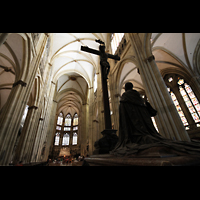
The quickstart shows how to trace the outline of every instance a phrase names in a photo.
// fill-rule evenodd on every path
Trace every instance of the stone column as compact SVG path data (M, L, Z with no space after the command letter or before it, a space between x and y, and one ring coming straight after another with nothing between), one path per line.
M96 120L96 115L94 107L95 106L94 101L94 91L92 86L90 89L89 87L88 94L88 104L89 102L88 108L88 112L87 110L88 114L85 116L87 116L87 120L86 125L88 128L87 135L86 140L88 140L89 144L89 155L92 155L92 153L94 149L94 142L96 141L97 135L98 134L96 128L96 123L94 122L96 122L95 118Z
M114 123L114 129L119 130L119 102L120 98L119 100L120 95L118 89L118 87L116 87L116 78L115 74L111 74L109 78L110 86L110 92L112 104L113 115L112 120L113 120L112 123ZM119 131L118 131L116 133L119 137Z
M52 70L51 66L52 66L49 62L49 67L47 73L46 78L43 89L41 92L41 101L40 106L42 106L42 115L41 115L43 120L39 125L33 151L31 160L35 162L38 161L38 162L42 160L39 159L41 158L40 155L42 153L42 149L44 146L45 143L45 151L43 156L43 160L46 161L48 157L49 153L49 140L52 136L52 131L55 131L55 129L50 129L49 124L51 120L51 109L54 104L53 102L53 99L55 91L56 84L52 81L51 80ZM55 114L56 110L55 110L57 106L52 108L54 108L53 120L55 120ZM57 103L55 100L54 102ZM53 136L55 134L54 132Z
M11 160L11 158L14 146L18 132L20 127L20 123L22 118L25 107L27 104L34 82L39 63L41 58L42 52L42 48L40 48L38 55L34 57L29 64L30 52L29 50L28 52L28 47L30 51L31 47L29 42L28 45L26 53L27 53L25 59L26 63L23 67L19 77L18 78L18 79L14 84L7 101L1 111L0 118L0 165L8 165ZM45 44L45 39L44 39L41 45L43 47Z
M29 140L31 136L29 133L30 133L30 129L33 125L33 120L35 113L38 108L39 107L37 107L33 105L28 108L28 111L26 119L22 131L18 145L16 149L15 155L14 158L14 164L17 164L17 162L23 159L23 162L25 162L24 158L26 157L26 152L25 150L30 141Z
M56 127L55 118L57 106L57 102L52 100L53 103L51 105L51 110L49 122L48 129L47 138L46 153L47 155L48 153L47 157L49 155L53 148L54 141L55 135L55 129Z
M47 142L48 129L49 119L50 109L48 110L49 107L48 104L43 108L43 115L42 113L43 119L43 121L41 122L37 132L37 141L35 143L35 147L34 147L37 151L37 162L42 161L46 161L46 153L41 157L42 149ZM60 134L60 138L59 143L60 143L60 147L62 147L63 130L63 124ZM46 152L46 148L45 151Z
M145 90L151 104L158 112L156 119L157 124L159 131L159 133L167 138L173 139L177 140L190 141L189 136L185 129L171 98L167 90L167 88L156 64L153 56L146 58L140 38L137 33L129 33L128 35L136 58L138 62L138 66Z
M87 137L86 128L87 114L86 115L87 109L87 105L88 107L87 103L84 103L82 107L82 113L81 128L82 126L81 130L81 134L80 132L81 136L81 154L82 156L86 156L85 154L85 150L87 147Z
M3 109L1 113L0 120L0 165L8 165L10 161L12 153L16 139L20 126L20 124L27 101L28 98L25 98L26 88L19 84L12 89L4 108Z
M31 129L30 134L33 136L30 138L30 142L26 151L27 151L26 156L26 162L29 163L31 162L31 159L33 154L35 142L38 135L38 130L42 123L43 125L44 121L43 121L44 119L40 117L41 110L42 109L38 110L37 115L36 113L35 121L33 129Z

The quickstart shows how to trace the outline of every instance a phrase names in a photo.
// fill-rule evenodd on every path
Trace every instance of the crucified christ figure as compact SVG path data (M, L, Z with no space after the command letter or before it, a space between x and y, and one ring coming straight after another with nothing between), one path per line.
M109 79L107 78L110 71L110 65L107 60L108 59L108 55L105 51L105 45L101 45L99 46L100 56L100 64L103 68L103 78L105 79Z
M105 44L103 41L99 40L95 40L96 42L100 44L99 47L99 51L94 49L92 49L86 46L81 46L81 50L83 51L97 55L101 56L100 57L101 74L102 80L102 88L103 92L104 108L105 124L105 128L108 129L112 129L111 122L110 111L108 94L107 79L108 79L107 77L110 71L110 65L107 60L109 58L116 60L120 60L120 58L118 55L114 55L106 53L105 50Z
M103 41L99 40L95 40L96 42L100 44L99 47L99 51L94 49L88 48L87 46L85 47L86 46L81 46L81 50L85 51L89 53L95 54L100 56L100 64L103 70L102 69L103 73L103 78L106 79L107 79L107 77L110 71L110 65L107 60L109 58L116 60L120 60L120 57L118 55L114 55L106 53L105 50L105 43Z
M109 58L116 60L120 60L120 58L118 55L114 55L106 53L105 50L105 44L103 41L99 40L95 40L96 42L100 44L99 47L99 51L94 49L92 49L86 46L81 46L81 50L90 53L101 56L100 57L101 74L102 84L103 98L104 106L104 113L105 129L100 133L102 133L104 137L99 140L95 142L95 149L96 147L99 153L103 153L108 152L113 149L118 140L116 133L117 130L112 129L111 118L110 113L110 109L108 93L107 79L110 69L110 65L107 60Z

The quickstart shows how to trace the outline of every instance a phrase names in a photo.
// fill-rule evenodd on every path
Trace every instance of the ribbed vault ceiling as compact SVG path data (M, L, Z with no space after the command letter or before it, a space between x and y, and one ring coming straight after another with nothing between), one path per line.
M199 50L200 42L200 33L152 33L152 46L153 54L155 57L156 62L158 67L163 74L172 69L178 71L185 71L185 73L198 71L197 63L196 59L197 57L197 53Z
M68 113L75 114L77 111L78 115L81 110L81 105L87 103L87 98L88 88L92 88L93 86L94 73L99 71L98 70L99 56L94 55L81 51L81 46L87 46L94 49L98 50L99 44L95 42L95 39L100 39L106 43L107 33L53 33L53 43L50 61L53 67L53 81L57 83L57 98L59 99L58 108L59 108L58 112L63 111L65 116Z

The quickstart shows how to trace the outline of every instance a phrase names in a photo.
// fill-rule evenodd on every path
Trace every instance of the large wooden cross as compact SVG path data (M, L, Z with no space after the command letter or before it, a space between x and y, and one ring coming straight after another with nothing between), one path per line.
M92 49L86 46L81 46L81 50L83 51L97 55L101 56L100 57L101 72L102 82L103 97L104 107L104 111L105 129L107 130L111 130L112 128L110 112L109 100L108 95L107 77L109 73L110 69L110 66L107 60L107 58L110 58L116 60L120 60L120 58L118 55L114 55L106 53L105 50L105 43L100 40L95 40L96 42L100 44L99 47L99 51L94 49Z

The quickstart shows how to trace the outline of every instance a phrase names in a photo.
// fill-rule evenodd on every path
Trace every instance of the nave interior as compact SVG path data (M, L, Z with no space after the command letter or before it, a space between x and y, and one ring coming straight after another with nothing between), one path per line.
M156 129L162 136L175 141L200 141L200 33L0 33L0 165L6 166L19 164L28 165L35 163L45 163L48 159L59 161L61 157L71 156L75 161L79 156L83 157L92 156L95 150L94 143L102 137L101 133L105 128L100 65L99 56L81 51L81 46L86 46L98 50L99 44L95 40L102 40L105 44L107 53L120 56L120 61L109 59L110 69L107 79L111 120L113 130L119 130L119 106L120 98L124 91L125 84L130 81L143 98L148 100L159 113L152 120ZM67 155L61 154L66 151Z

